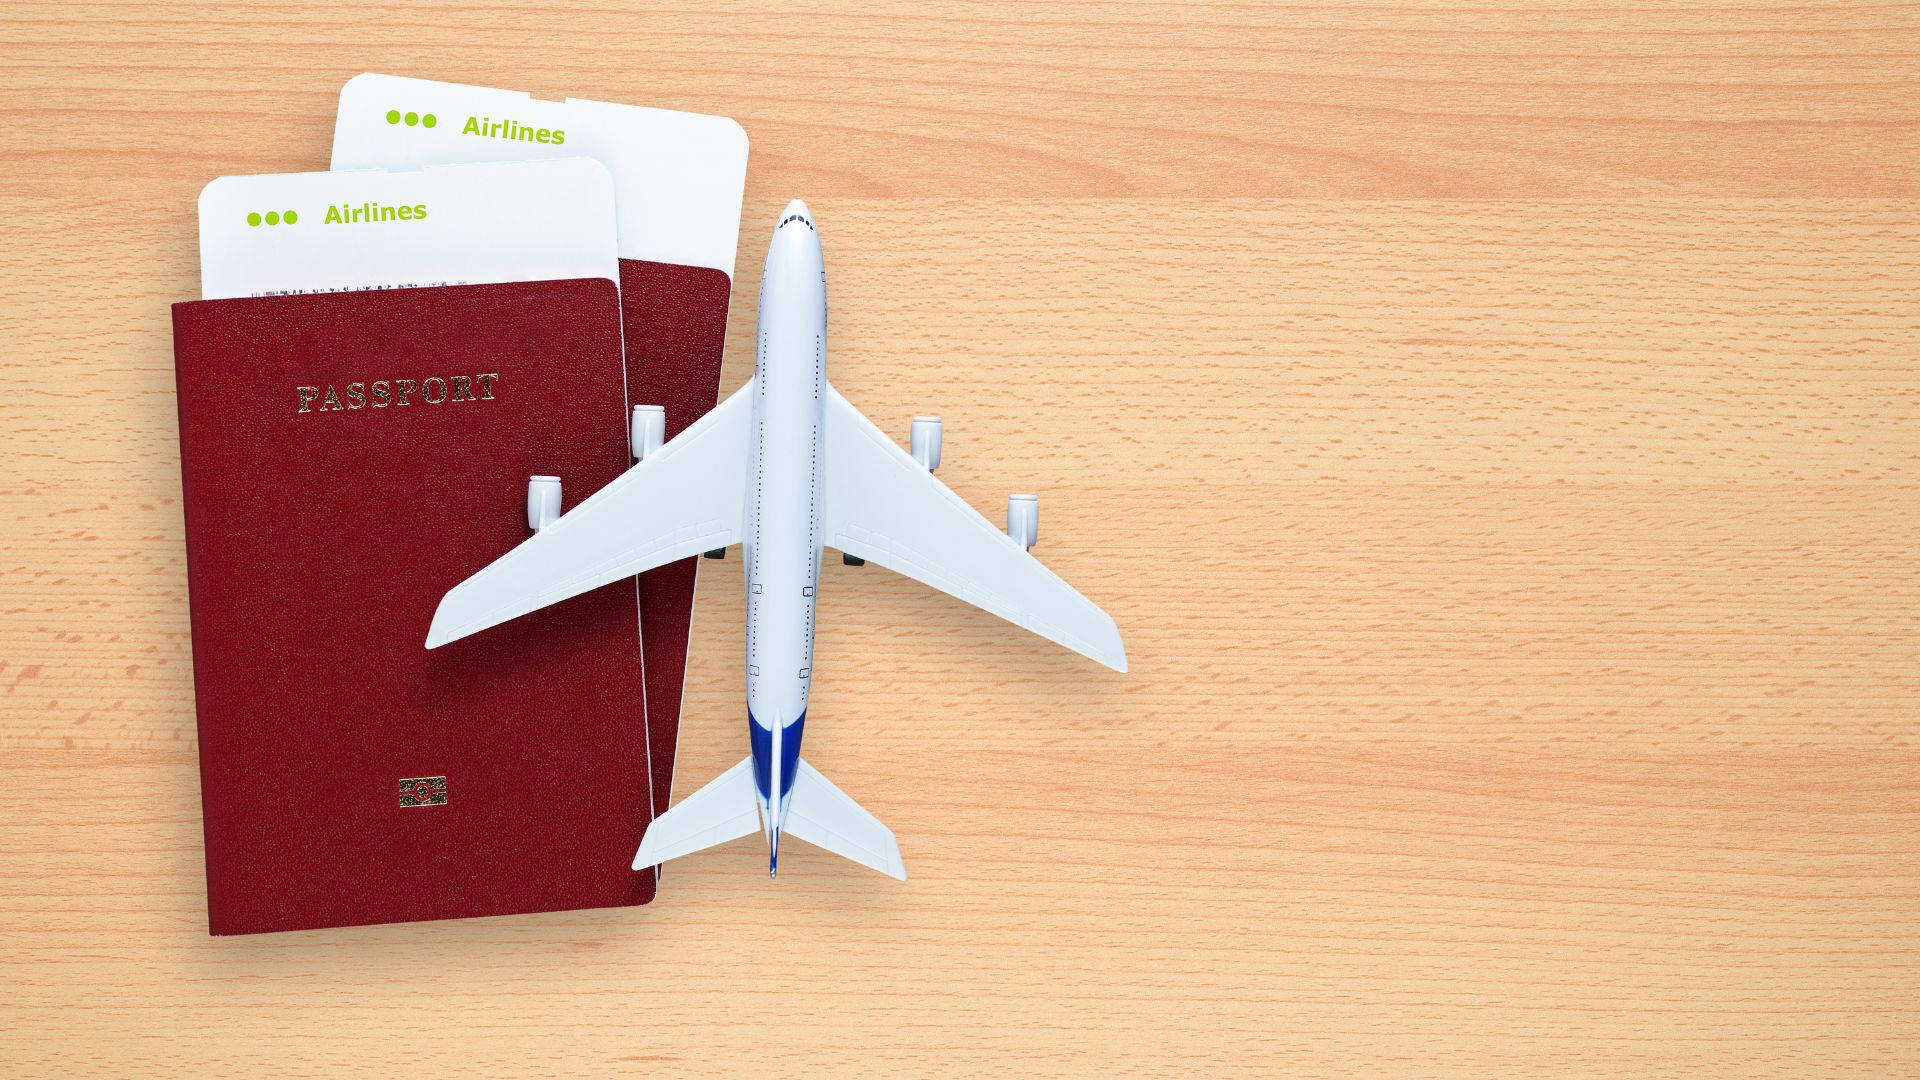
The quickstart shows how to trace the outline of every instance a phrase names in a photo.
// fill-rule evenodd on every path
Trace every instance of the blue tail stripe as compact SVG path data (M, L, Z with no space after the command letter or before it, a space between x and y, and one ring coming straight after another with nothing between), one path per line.
M749 717L750 744L754 777L757 789L762 799L766 799L769 793L771 774L770 760L771 754L771 731L757 722L750 712Z
M749 732L756 787L762 798L770 798L772 741L772 731L757 722L749 711ZM790 793L797 769L805 715L803 710L800 716L782 729L781 798Z
M781 794L783 798L790 793L797 771L805 714L804 709L793 723L785 727L782 735Z

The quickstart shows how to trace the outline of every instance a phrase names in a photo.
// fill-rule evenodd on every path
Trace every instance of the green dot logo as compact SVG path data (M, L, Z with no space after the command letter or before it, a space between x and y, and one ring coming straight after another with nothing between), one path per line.
M269 211L265 216L266 224L270 226L278 224L280 219L279 213L274 211Z
M298 215L296 211L290 209L282 215L283 222L290 225L296 223L298 219Z
M390 125L398 125L403 124L409 127L422 127L430 129L437 125L437 115L430 113L421 113L410 111L403 113L397 109L389 109L385 114L386 122Z
M261 215L257 212L250 212L246 218L248 226L259 226L262 221Z

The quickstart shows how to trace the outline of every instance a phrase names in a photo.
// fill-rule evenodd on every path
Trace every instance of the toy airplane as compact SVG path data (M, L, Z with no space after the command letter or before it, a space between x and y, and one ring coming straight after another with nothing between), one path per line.
M940 459L940 420L925 416L912 421L910 455L894 444L826 382L825 370L827 312L822 248L808 207L796 200L784 209L769 246L761 286L756 374L745 386L664 446L661 409L636 406L632 438L637 465L562 517L558 515L559 483L552 477L535 477L529 489L529 519L537 534L445 594L425 641L430 649L581 593L691 555L723 556L725 547L741 542L746 562L749 756L651 823L633 862L636 870L761 830L769 847L769 874L777 874L779 839L787 833L903 880L904 868L893 833L799 757L812 668L815 604L823 546L837 548L850 566L871 561L937 588L1120 671L1127 670L1122 641L1111 618L1029 555L1037 534L1037 497L1011 495L1005 535L930 474Z

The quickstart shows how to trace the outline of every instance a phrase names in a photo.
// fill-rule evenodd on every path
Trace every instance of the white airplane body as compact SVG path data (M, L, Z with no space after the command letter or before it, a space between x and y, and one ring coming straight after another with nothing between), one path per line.
M430 648L658 565L742 543L747 593L748 757L652 822L633 861L637 870L760 830L768 842L770 875L777 872L780 837L788 833L900 879L906 877L894 835L799 756L811 680L815 606L822 550L834 546L853 564L869 560L940 589L1123 672L1124 649L1112 619L1027 554L1037 525L1037 501L1017 494L1009 501L1009 537L930 475L938 460L938 420L916 418L913 456L902 451L834 390L825 377L827 315L823 256L816 228L804 204L796 200L781 215L768 250L760 297L756 374L746 385L670 442L658 446L659 410L635 409L635 467L559 518L557 483L546 498L550 510L536 514L538 477L528 503L538 533L449 592L438 607L426 643Z

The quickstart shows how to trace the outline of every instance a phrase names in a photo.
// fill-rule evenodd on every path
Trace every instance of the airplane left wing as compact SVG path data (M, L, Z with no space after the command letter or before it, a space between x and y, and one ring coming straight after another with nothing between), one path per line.
M1127 671L1124 648L1114 621L936 479L830 386L825 410L826 450L825 544L883 566L963 600L1117 670Z
M426 648L433 648L608 583L681 559L738 542L742 531L753 382L748 384L654 453L539 532L448 592L441 600L427 635Z

